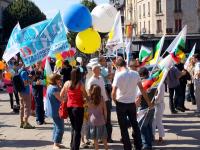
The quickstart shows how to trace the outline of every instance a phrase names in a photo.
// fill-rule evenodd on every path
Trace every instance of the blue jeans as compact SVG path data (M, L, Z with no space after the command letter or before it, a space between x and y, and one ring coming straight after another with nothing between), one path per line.
M152 130L152 126L154 115L155 109L151 109L151 111L150 109L146 115L145 116L147 117L143 117L139 122L139 124L141 132L141 136L142 140L143 148L152 148L153 134Z
M64 119L59 118L59 116L57 117L53 117L53 126L54 124L53 131L53 142L56 143L61 143L64 131Z

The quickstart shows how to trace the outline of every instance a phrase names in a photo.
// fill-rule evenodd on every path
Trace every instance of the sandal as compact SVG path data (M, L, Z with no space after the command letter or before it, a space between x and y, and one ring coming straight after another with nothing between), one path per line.
M23 128L26 129L34 129L36 128L28 123L26 124L24 124Z

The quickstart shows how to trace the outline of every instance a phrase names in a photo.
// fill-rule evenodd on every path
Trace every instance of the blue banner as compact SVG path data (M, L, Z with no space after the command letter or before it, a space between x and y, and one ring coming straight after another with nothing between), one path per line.
M23 30L18 36L18 41L20 44L20 54L25 65L26 66L30 66L41 60L47 56L47 55L52 56L57 53L62 51L68 49L69 47L65 30L60 13L59 13L51 20L46 20L28 27L24 29Z
M13 30L8 41L8 43L3 55L3 59L7 62L18 53L20 52L19 49L19 43L17 41L17 36L21 29L19 23L13 28Z

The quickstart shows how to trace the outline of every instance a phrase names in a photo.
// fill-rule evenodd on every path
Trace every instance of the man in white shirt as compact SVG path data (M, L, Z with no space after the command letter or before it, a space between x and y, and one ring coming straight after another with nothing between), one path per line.
M124 150L131 150L132 148L128 132L127 123L127 116L130 122L134 133L134 145L136 150L141 150L142 148L142 144L140 130L138 126L138 124L136 114L136 107L135 103L136 95L137 89L136 91L137 86L138 86L149 107L153 107L152 106L151 102L142 86L141 80L139 74L135 71L129 71L126 67L126 62L121 58L116 59L117 72L115 75L114 80L112 86L113 86L112 93L112 98L116 105L116 110L122 138L122 141L124 145Z
M104 80L102 76L100 76L101 71L100 69L100 65L95 64L92 68L93 75L92 76L89 80L87 85L87 89L89 92L89 90L93 84L97 84L96 85L100 86L101 90L101 95L102 95L104 100L106 104L106 106L108 106L108 104L109 104L111 100L108 98L107 93L105 88L105 84ZM112 132L111 117L111 107L105 107L107 108L107 115L106 126L108 134L108 142L111 143L113 142L111 136Z

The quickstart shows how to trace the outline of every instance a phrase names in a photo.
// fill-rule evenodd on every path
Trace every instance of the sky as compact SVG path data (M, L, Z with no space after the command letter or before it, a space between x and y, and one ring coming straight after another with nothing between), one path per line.
M55 15L60 9L61 14L63 14L67 8L68 9L72 4L79 3L80 3L81 0L30 0L33 1L35 3L46 16L47 18L51 18L55 16ZM108 0L93 0L98 4L108 3L110 1Z

